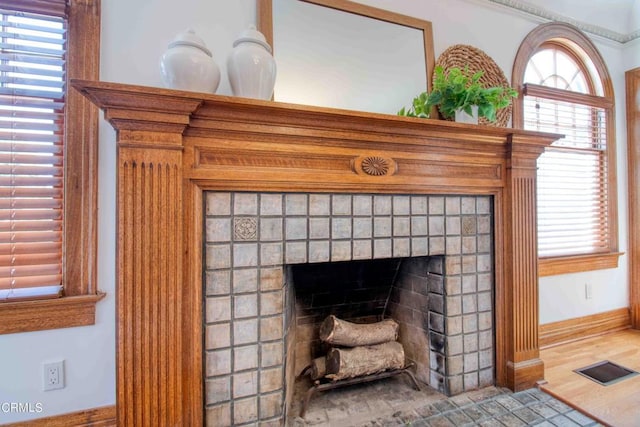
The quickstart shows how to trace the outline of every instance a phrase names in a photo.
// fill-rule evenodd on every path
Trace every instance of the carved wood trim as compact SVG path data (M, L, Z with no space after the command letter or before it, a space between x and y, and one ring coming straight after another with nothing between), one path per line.
M98 132L99 110L84 97L69 88L67 92L65 127L65 179L64 188L70 190L65 192L64 224L72 224L64 227L63 260L74 260L64 262L63 285L66 296L97 295L97 214L98 182L97 178L98 160ZM70 1L68 23L68 78L97 79L99 75L100 63L100 36L101 0ZM47 318L42 318L44 324Z
M640 329L640 106L638 100L640 96L640 68L636 68L625 73L626 87L627 133L628 182L629 204L629 228L628 232L629 244L629 272L630 294L631 320L633 328Z
M118 194L118 301L118 367L117 372L118 394L118 420L121 425L145 425L145 416L152 416L152 425L175 425L182 422L183 414L180 409L182 396L182 361L185 352L175 350L184 349L181 316L183 238L182 209L182 160L180 151L159 149L151 150L123 147L119 151Z
M497 385L518 389L534 386L543 376L543 366L538 356L537 267L535 231L535 158L559 135L385 115L289 105L279 103L108 83L77 81L73 85L100 107L117 131L119 160L118 207L118 406L119 425L138 425L150 416L159 425L202 425L202 386L202 191L210 189L241 191L325 192L429 194L436 193L485 194L494 196L496 280L496 363ZM354 173L351 160L372 155L396 162L396 173L379 176ZM173 122L172 134L165 134L168 116Z
M98 408L84 410L72 413L65 414L10 424L14 427L68 427L73 426L78 427L82 426L103 427L109 427L116 426L116 406L107 406Z
M9 302L0 304L0 316L3 320L0 324L0 334L25 332L91 325L95 324L95 315L96 303L104 297L104 293L99 292L95 294L72 296L54 299Z
M391 158L373 155L369 156L364 155L354 158L351 163L353 171L360 175L365 175L377 177L386 176L390 176L396 173L397 169L397 163Z
M539 277L554 275L589 271L614 268L618 268L618 258L625 254L618 251L614 253L590 254L586 255L567 257L543 258L539 259Z

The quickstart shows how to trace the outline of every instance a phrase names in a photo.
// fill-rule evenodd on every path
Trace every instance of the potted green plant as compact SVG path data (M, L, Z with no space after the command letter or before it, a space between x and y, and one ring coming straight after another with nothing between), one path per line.
M518 93L515 89L505 86L499 86L484 88L480 82L483 71L472 73L466 66L464 70L453 66L445 72L443 68L439 66L435 69L431 93L423 92L414 99L409 110L403 107L397 114L404 116L428 118L433 107L437 107L444 118L451 119L455 117L457 111L463 111L471 116L477 105L477 117L484 117L490 121L495 121L497 110L507 107L510 103L513 97L517 97Z

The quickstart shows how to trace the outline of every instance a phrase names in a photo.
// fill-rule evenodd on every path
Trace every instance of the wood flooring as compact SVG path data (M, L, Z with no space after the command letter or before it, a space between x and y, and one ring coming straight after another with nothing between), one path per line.
M541 351L541 357L545 364L545 378L547 382L541 388L563 401L581 410L605 425L617 427L640 427L640 374L607 386L602 385L572 371L604 360L608 360L636 371L640 372L640 330L629 329L608 334L547 348Z

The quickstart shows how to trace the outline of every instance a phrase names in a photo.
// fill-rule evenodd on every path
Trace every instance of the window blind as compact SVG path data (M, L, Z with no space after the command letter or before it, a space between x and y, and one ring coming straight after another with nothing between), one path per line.
M570 102L561 99L561 95L553 98L533 95L534 90L529 90L524 98L524 111L525 129L544 131L565 134L564 138L554 143L538 160L538 190L537 194L538 212L538 249L540 257L564 256L603 252L608 249L607 169L606 164L606 109L594 102L594 97L574 97Z
M61 295L62 265L63 146L65 86L65 46L66 24L64 18L14 10L0 9L0 302L26 298L54 297ZM36 4L55 3L43 1L27 2Z

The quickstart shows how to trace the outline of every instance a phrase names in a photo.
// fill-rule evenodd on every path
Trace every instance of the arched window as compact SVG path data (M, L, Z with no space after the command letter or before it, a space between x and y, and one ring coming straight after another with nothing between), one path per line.
M567 24L553 23L540 26L529 34L522 44L515 61L512 82L523 94L514 105L514 127L566 135L548 148L538 161L538 254L540 261L540 275L548 275L617 267L617 240L615 162L614 105L613 91L607 69L599 53L587 37L574 27Z

